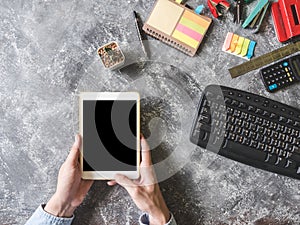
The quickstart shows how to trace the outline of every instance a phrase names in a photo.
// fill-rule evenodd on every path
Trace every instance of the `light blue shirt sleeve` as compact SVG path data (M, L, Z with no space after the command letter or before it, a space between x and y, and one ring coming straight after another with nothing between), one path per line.
M139 219L139 224L142 225L149 225L150 223L149 219L149 215L146 213L145 213L141 215ZM170 220L164 225L177 225L177 224L174 217L172 213L171 212L171 216Z
M33 214L30 218L25 224L26 225L71 225L72 222L74 218L74 216L71 217L73 218L68 218L56 217L48 213L43 209L45 205L40 205ZM149 225L150 223L149 218L149 214L145 213L140 216L139 220L139 224L142 225ZM169 221L164 225L177 225L177 224L172 213L171 212L171 217Z
M48 213L43 209L45 205L40 205L33 214L30 218L25 224L26 225L71 225L72 222L74 218L74 216L73 216L70 218L68 218L56 217Z

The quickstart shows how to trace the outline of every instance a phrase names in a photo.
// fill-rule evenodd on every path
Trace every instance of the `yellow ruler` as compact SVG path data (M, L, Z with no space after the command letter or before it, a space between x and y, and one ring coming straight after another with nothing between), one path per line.
M292 43L268 53L258 57L256 57L249 61L229 69L229 73L230 73L232 78L235 78L251 71L272 63L278 60L297 52L300 51L300 41L297 42L293 43Z

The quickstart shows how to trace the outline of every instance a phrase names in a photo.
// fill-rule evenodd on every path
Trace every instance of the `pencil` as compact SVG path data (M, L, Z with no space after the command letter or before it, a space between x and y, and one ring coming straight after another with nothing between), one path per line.
M141 34L140 26L139 22L140 23L138 16L136 11L133 11L134 16L135 20L135 24L137 31L139 40L141 44L143 52L144 52L146 58L148 58L148 55L144 44L143 41Z

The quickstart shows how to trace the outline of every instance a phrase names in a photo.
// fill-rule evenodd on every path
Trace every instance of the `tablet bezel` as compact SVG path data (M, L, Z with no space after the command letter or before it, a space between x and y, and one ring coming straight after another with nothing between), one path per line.
M139 177L140 165L140 107L140 97L138 92L81 92L79 96L79 116L80 120L79 123L79 127L80 135L82 136L82 140L80 148L80 165L83 179L100 180L113 180L116 173L117 174L122 174L126 176L131 179L136 179ZM137 117L136 119L137 123L137 152L136 171L83 171L83 157L84 153L83 144L84 139L83 128L83 100L95 100L93 101L100 100L132 100L136 101Z

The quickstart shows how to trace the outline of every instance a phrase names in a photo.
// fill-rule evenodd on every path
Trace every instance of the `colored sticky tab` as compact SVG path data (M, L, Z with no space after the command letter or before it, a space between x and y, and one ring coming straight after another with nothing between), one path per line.
M181 32L196 40L196 41L200 41L202 38L204 36L199 33L181 24L178 24L176 28L176 30Z
M256 43L255 41L251 41L249 45L248 52L247 51L247 56L245 56L249 59L251 59L254 54L254 50Z
M230 47L229 51L232 52L234 52L237 44L238 42L239 36L235 34L234 34L232 38Z
M237 45L235 50L234 53L235 54L239 55L241 53L243 44L245 39L244 37L239 37Z
M242 57L245 57L246 56L248 52L248 48L250 43L250 40L246 38L245 37L243 44L241 54Z
M195 22L185 17L182 17L179 23L180 24L181 24L203 35L206 31L206 28Z
M194 48L196 48L199 44L201 42L197 41L186 34L183 33L177 30L176 30L174 31L172 36L178 40Z
M191 21L192 21L205 29L209 29L208 28L210 24L210 21L204 19L200 17L196 14L192 12L185 10L182 17L183 17Z
M182 0L174 0L177 2L175 3L181 4L182 2Z
M235 55L241 57L248 59L250 59L254 54L254 50L256 43L255 41L252 41L247 38L242 37L236 34L234 34L230 32L228 32L226 38L222 47L223 52L224 51Z
M226 51L230 49L231 42L233 35L233 33L229 32L228 31L223 47L223 51Z

